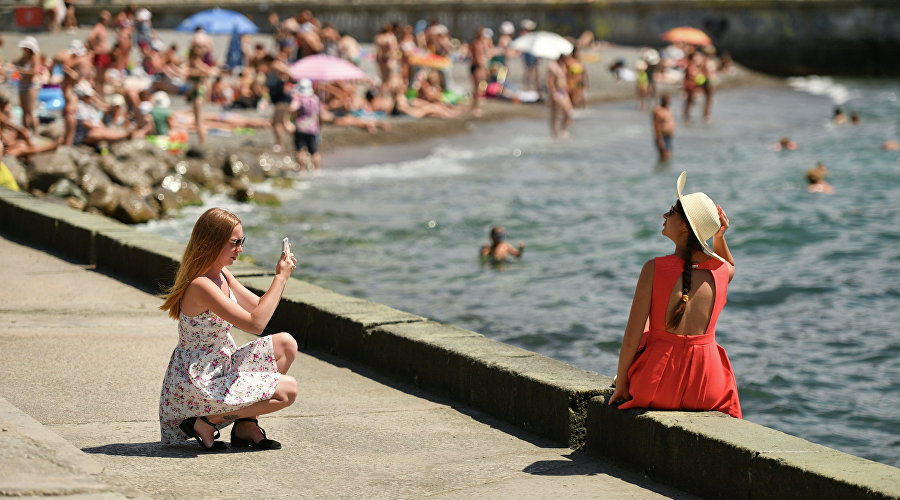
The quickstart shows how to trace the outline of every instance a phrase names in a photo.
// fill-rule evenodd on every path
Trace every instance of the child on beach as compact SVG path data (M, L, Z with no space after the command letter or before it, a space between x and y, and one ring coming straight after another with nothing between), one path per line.
M286 374L297 353L297 343L290 334L283 332L260 338L238 348L230 334L231 325L260 336L274 313L290 275L296 267L296 259L287 247L276 264L274 281L261 298L242 285L227 268L243 250L245 239L240 219L228 211L213 207L204 213L195 224L174 283L161 308L178 321L179 341L173 352L162 386L159 414L163 444L180 444L186 439L195 438L201 451L223 451L227 445L216 440L222 427L234 423L231 433L231 448L280 449L282 444L268 438L258 424L258 415L274 412L291 405L297 396L297 381Z
M609 399L609 405L621 400L620 409L635 408L706 411L715 410L738 418L742 417L734 375L726 354L715 338L716 321L726 301L727 288L735 269L733 259L723 236L730 224L723 210L704 193L682 194L687 172L682 172L677 181L677 202L664 216L662 234L675 242L675 253L649 260L643 266L637 285L621 348L614 392ZM713 237L713 248L708 247L707 240Z

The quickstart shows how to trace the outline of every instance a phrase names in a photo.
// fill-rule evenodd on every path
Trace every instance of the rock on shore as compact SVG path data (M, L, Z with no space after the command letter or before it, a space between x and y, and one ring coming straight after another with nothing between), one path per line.
M142 139L116 142L98 154L91 148L83 146L61 146L52 151L33 155L29 161L20 161L12 156L3 158L22 190L39 197L64 203L76 209L102 214L130 224L140 223L162 217L184 206L202 204L201 192L225 193L241 202L278 203L270 194L255 192L252 185L299 168L290 153L275 154L263 148L246 148L239 151L231 151L217 147L191 148L185 153L174 155Z

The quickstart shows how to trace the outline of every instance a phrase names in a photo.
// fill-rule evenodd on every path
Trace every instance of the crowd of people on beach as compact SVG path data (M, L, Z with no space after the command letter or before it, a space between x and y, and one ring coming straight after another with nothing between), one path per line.
M321 125L357 127L372 133L391 129L389 117L454 118L464 115L481 116L483 99L495 98L519 102L538 102L544 99L536 57L509 48L513 39L536 30L535 22L524 18L517 28L510 20L500 24L496 44L493 29L480 26L469 41L452 38L449 29L436 19L409 24L385 24L373 40L374 50L363 49L358 41L328 22L321 22L307 9L281 20L275 12L269 14L269 35L235 33L226 54L216 54L211 36L197 27L186 48L161 38L153 27L151 10L130 5L115 13L102 9L84 40L75 37L66 49L54 54L43 54L36 38L29 35L17 44L22 53L6 67L17 89L22 118L16 121L10 108L0 119L1 130L9 153L24 156L51 149L60 144L105 147L112 142L129 139L164 138L165 145L184 143L188 132L193 132L197 144L205 145L209 129L251 133L256 127L272 131L274 152L283 150L291 133L300 164L320 168ZM547 78L553 110L562 110L562 130L554 130L554 136L565 134L573 106L584 107L587 74L576 50L551 63L552 82ZM292 73L291 66L303 58L322 54L358 65L367 57L373 57L378 74L365 79L308 79ZM38 91L43 87L58 87L64 104L58 114L65 128L59 137L38 138L38 125L58 117L39 113ZM526 88L518 89L509 79L509 60L518 57L524 58ZM450 68L457 63L470 65L471 89L454 82ZM169 109L176 95L190 104L188 112Z

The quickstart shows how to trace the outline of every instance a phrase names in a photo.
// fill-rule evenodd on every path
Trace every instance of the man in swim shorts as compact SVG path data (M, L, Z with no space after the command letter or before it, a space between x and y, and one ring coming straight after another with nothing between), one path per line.
M652 116L655 143L659 153L659 159L661 163L671 159L673 146L673 139L675 131L675 120L670 108L670 96L667 92L660 96L660 104L653 109Z
M95 69L94 87L102 90L105 79L106 70L111 67L112 60L111 55L111 46L108 38L109 32L108 27L111 17L109 10L102 10L98 16L98 21L91 30L87 38L86 48L94 53L93 60Z
M566 54L561 54L558 60L549 62L547 68L547 88L550 95L550 123L552 136L555 138L565 138L568 134L568 128L571 122L572 108L572 104L569 95L567 77L565 67Z

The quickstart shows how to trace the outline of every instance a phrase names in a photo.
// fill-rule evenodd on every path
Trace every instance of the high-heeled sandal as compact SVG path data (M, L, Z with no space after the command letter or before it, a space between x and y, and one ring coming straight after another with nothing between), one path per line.
M194 438L198 443L202 451L206 452L221 451L227 449L227 445L224 442L214 441L220 437L219 431L215 430L213 443L208 448L203 442L199 434L194 429L194 425L197 419L198 418L215 429L215 425L210 422L204 415L199 417L192 417L184 420L179 424L179 428L187 435Z
M232 447L253 448L264 450L268 450L281 449L282 445L277 441L268 439L265 432L258 424L258 420L251 418L241 418L235 420L231 432L231 439L230 443ZM261 432L264 438L258 442L256 442L251 439L244 439L235 436L235 430L239 422L253 422Z

